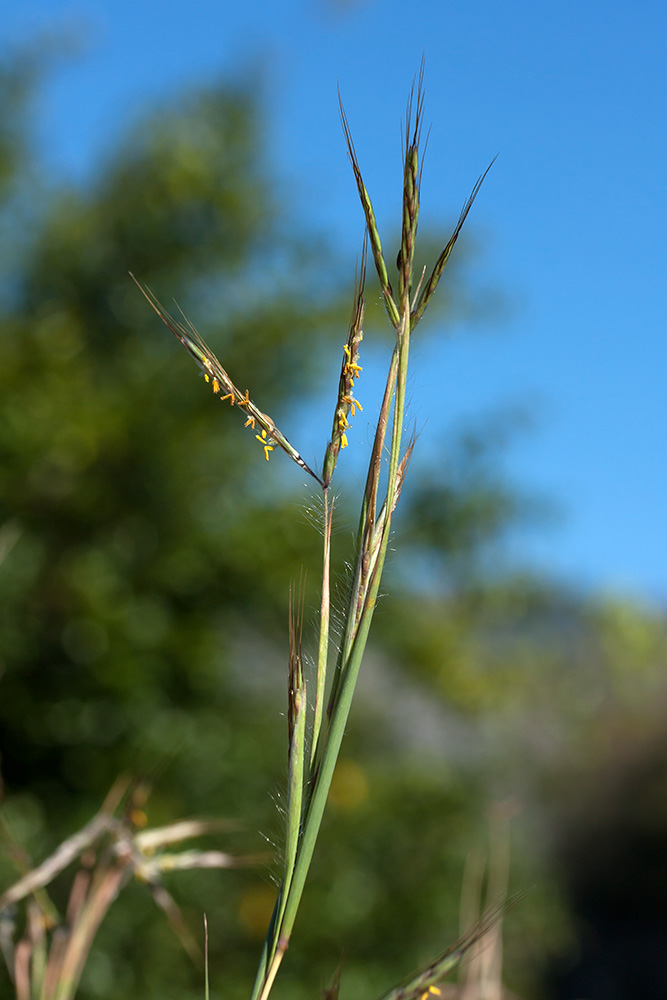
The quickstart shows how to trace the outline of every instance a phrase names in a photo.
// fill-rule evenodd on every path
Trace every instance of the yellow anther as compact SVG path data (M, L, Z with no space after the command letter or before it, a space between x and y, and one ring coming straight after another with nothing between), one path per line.
M206 372L204 372L204 378L207 383L211 382L210 381L210 377L208 373Z
M250 426L253 430L255 427L255 418L251 415L250 415L244 425L246 427Z
M341 448L346 448L348 445L348 441L346 436L344 432L341 436Z
M350 377L352 381L358 377L363 368L357 364L352 362L351 357L351 351L349 345L346 344L342 346L347 357L347 360L344 366L344 373Z
M220 384L218 380L214 377L212 381L212 388L214 393L217 394L220 390Z
M267 441L267 433L265 428L260 434L255 435L256 439L263 445L265 456L266 461L269 462L269 453L274 450L274 446Z
M249 391L247 388L245 391L245 397L241 399L237 400L237 405L241 406L245 406L250 403L249 396ZM254 427L254 421L253 424Z
M441 992L440 988L430 985L420 996L420 1000L429 1000L430 996L440 996Z
M220 401L224 401L228 399L230 400L230 405L234 405L235 400L234 395L231 391L230 393L220 397Z
M342 396L341 401L349 405L351 415L353 418L357 407L361 411L363 411L363 407L357 400L350 396Z

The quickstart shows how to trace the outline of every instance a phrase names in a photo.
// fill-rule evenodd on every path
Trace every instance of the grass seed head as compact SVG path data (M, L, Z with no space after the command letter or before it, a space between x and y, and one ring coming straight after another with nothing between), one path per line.
M350 427L349 418L354 417L357 409L364 410L354 395L354 385L363 370L359 363L360 344L363 338L363 323L365 311L364 289L365 285L368 236L365 236L358 281L356 283L353 310L347 340L343 347L343 357L331 439L327 446L323 466L322 480L325 488L329 485L341 449L347 447L348 441L346 432Z

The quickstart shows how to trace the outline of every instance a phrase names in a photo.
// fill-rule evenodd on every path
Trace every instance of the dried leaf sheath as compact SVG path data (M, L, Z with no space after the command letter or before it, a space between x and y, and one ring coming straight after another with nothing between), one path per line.
M254 429L257 423L262 430L256 436L264 448L267 460L274 445L278 445L291 459L320 484L322 480L309 466L278 428L270 417L259 409L249 398L248 389L244 394L236 387L227 373L191 322L183 315L184 324L178 321L168 313L149 289L138 281L130 271L130 275L157 314L192 356L216 394L222 391L221 400L229 400L231 405L235 404L243 408L247 415L246 425Z

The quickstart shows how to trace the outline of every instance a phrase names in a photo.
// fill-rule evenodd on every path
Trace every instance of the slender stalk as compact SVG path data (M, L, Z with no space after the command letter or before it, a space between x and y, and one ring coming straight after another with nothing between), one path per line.
M206 913L204 915L203 921L204 923L204 954L205 976L205 1000L209 1000L209 949L208 926Z
M305 813L302 838L289 884L282 884L277 916L270 931L271 940L262 956L260 971L252 996L264 1000L268 992L267 984L273 977L288 945L308 873L349 714L375 608L390 535L391 518L402 478L399 474L409 348L410 316L409 286L405 286L397 335L397 348L392 356L381 413L370 463L362 516L363 526L344 642L339 659L339 668L330 700L329 723L324 741L321 760L312 778L311 791ZM393 396L394 408L387 491L380 520L375 522L375 515L388 413ZM409 255L409 274L412 274L412 249ZM410 212L409 219L414 219L416 213ZM417 197L413 187L412 198Z
M330 501L328 488L323 488L323 513L324 531L323 554L323 570L321 600L315 701L313 713L310 761L310 770L313 770L317 754L322 723L325 695L330 628L330 573L331 539L333 519L333 500Z

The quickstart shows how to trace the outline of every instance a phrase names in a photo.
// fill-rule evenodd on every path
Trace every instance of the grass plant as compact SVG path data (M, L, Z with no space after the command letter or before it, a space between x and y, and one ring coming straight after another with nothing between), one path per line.
M304 581L290 591L288 697L288 767L282 876L251 993L251 1000L267 1000L288 948L314 852L375 611L392 528L392 519L402 494L416 437L405 433L406 388L412 335L431 301L486 172L478 180L463 207L454 230L431 269L416 275L414 263L420 205L424 93L422 68L408 99L404 136L401 236L396 279L392 280L372 207L341 100L340 113L347 149L365 220L365 236L355 287L350 324L343 346L330 435L320 470L313 470L268 414L238 387L186 317L169 314L149 289L136 281L153 308L190 354L216 396L239 410L267 459L280 449L315 482L322 495L322 574L314 669L310 670L302 649ZM32 899L27 933L14 951L14 978L18 1000L72 1000L96 928L130 872L158 887L160 865L222 863L222 857L204 859L202 852L146 855L149 831L137 832L127 818L118 820L108 802L97 818L40 867L31 871L0 900L0 908L25 897ZM372 259L394 343L372 443L360 510L341 637L336 644L331 635L331 549L335 502L332 483L341 449L347 448L352 419L362 407L355 394L360 376L368 259ZM406 983L387 994L387 1000L429 1000L442 994L441 982L487 934L502 914L502 902L484 913L452 948ZM68 930L53 937L49 953L43 932L48 908L38 899L51 878L77 856L81 860L68 915ZM153 833L153 849L178 838L174 829ZM177 924L176 908L158 891L155 898ZM180 831L180 839L204 832L195 826ZM98 855L90 853L105 836L106 849ZM339 989L336 982L325 994L333 998ZM207 961L205 993L210 992Z
M426 270L415 278L415 251L420 205L424 92L422 68L408 99L404 136L401 241L396 265L398 273L396 287L392 284L370 196L364 182L348 121L339 95L340 113L347 149L365 219L365 236L348 333L343 349L331 432L320 473L313 471L272 420L251 401L248 390L241 392L190 322L183 315L179 321L167 312L147 287L140 287L153 308L193 357L216 395L241 409L268 459L275 447L280 448L317 483L322 492L322 576L316 667L312 679L306 676L302 653L303 589L290 595L288 713L288 772L282 880L259 962L251 1000L267 1000L289 944L320 828L374 614L394 517L416 440L412 433L404 444L406 393L411 337L433 297L472 204L490 167L477 181L460 214L455 228L427 277ZM364 323L366 271L369 248L379 281L385 312L396 335L374 435L362 500L341 641L332 656L330 564L334 501L331 485L340 451L347 446L350 421L362 407L356 397ZM487 915L457 945L407 985L390 994L391 1000L409 1000L439 991L436 984L487 931L498 915Z

